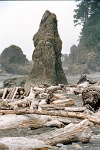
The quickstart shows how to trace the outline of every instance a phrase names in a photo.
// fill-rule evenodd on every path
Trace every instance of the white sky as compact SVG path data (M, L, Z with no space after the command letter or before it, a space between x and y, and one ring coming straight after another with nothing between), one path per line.
M12 44L20 47L25 55L30 60L32 59L32 55L34 48L33 42L32 39L34 35L38 30L40 22L45 11L48 10L51 12L56 14L58 22L58 29L60 37L63 43L62 48L62 53L65 54L65 53L69 54L70 50L70 47L74 44L78 45L78 41L81 30L81 26L78 26L74 27L73 18L74 10L76 7L76 3L73 1L0 1L0 53L6 48Z

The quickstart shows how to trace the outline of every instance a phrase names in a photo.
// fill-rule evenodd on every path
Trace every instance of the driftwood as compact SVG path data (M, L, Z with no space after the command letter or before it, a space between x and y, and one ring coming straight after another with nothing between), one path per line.
M84 112L86 109L86 107L65 107L65 110L71 112Z
M12 96L12 99L14 99L19 87L16 87L16 88Z
M16 87L14 87L11 92L9 96L9 97L11 100L16 89Z
M44 133L38 134L40 135L35 135L30 137L24 138L26 137L12 137L2 138L0 139L0 143L4 144L6 146L11 150L15 149L16 150L18 149L25 150L29 149L31 145L31 148L35 150L36 147L37 149L42 150L49 150L47 149L39 149L41 147L44 148L45 146L45 148L49 147L46 145L56 145L58 143L63 143L63 144L75 142L76 140L76 142L80 141L85 143L89 141L92 135L92 132L89 127L91 125L89 121L87 119L85 120L84 120L77 124L72 124L72 123L63 128L59 129L55 129L55 130ZM35 145L35 149L34 146L34 144ZM42 147L41 145L42 142ZM36 140L33 140L34 139Z
M98 116L94 116L89 114L77 112L68 112L64 110L63 112L63 110L59 111L55 110L56 111L48 111L44 110L40 111L34 110L30 111L29 109L22 109L20 110L0 110L0 114L4 114L2 115L7 114L18 114L16 115L25 114L34 114L45 115L56 116L69 117L81 119L87 119L92 122L96 124L99 124L100 126L100 118Z
M61 94L53 93L54 97L58 99L65 99L70 97L63 95L65 94Z
M97 110L100 106L100 89L99 88L89 87L87 88L85 88L82 93L83 105L89 104L94 110Z
M9 107L12 107L12 110L15 105L19 106L17 107L22 107L29 106L30 105L30 101L26 98L24 99L23 99L15 101L8 103Z
M0 91L0 97L3 99L10 99L19 98L23 95L25 90L24 89L23 87L16 87L12 88L8 88L2 89ZM26 95L25 94L25 96L26 96Z
M84 142L86 143L87 141L88 143L92 135L92 132L88 126L91 125L89 121L86 119L82 121L78 124L72 124L72 123L67 126L63 127L65 128L58 129L44 133L43 133L39 135L33 136L33 140L35 137L36 139L44 141L46 144L55 145L58 143L63 143L63 144L75 142L75 141L77 142L79 141Z
M43 126L50 127L56 127L60 128L64 127L64 124L58 120L56 119L49 121L44 124Z
M51 86L47 88L46 91L48 92L52 91L50 92L54 92L58 90L62 90L62 86Z
M70 112L84 112L86 109L86 107L61 107L54 105L50 105L48 108L48 105L41 105L41 108L44 110L64 110Z
M32 114L22 115L10 114L8 115L1 115L0 118L0 130L9 129L18 128L27 127L27 128L29 127L33 129L39 128L44 126L43 125L47 122L51 121L52 119L52 117L50 116L45 116L43 115L39 116L41 115Z
M45 88L36 87L34 84L30 84L30 85L33 89L35 91L44 92L45 90Z
M67 104L65 105L70 106L74 105L74 103L73 99L63 99L59 100L56 100L51 103L56 104Z
M2 99L6 99L5 98L7 94L8 89L6 88L5 87L2 97Z
M45 142L38 140L33 139L29 137L3 137L5 138L0 138L0 150L9 150L7 149L12 150L49 150L47 144L46 146Z

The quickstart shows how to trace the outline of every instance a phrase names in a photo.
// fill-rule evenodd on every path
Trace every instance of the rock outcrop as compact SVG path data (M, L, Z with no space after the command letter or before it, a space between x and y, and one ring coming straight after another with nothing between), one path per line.
M27 75L31 72L32 66L32 65L26 57L25 53L24 55L20 47L13 45L12 45L8 47L3 50L0 56L0 63L2 67L7 73L14 74Z
M38 32L34 35L33 39L35 48L32 57L34 62L32 71L30 75L30 77L33 81L34 83L38 83L42 82L43 83L56 84L60 83L67 84L67 80L66 78L62 67L61 56L62 42L59 36L57 26L57 22L56 15L52 13L47 10L46 10L41 20Z
M99 62L100 56L100 45L97 47L98 46L94 47L92 48L94 49L87 49L84 45L83 46L81 42L78 46L72 46L70 50L69 58L68 71L67 73L70 74L88 74L98 72L100 72L100 60Z

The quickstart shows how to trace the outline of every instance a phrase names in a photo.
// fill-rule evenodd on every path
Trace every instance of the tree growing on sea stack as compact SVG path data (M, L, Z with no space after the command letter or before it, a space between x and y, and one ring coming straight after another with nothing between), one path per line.
M61 84L66 84L68 83L62 67L61 56L62 42L59 36L57 26L57 22L56 15L47 10L46 10L41 20L39 28L37 33L34 35L33 40L35 48L33 52L32 58L34 63L33 66L33 68L30 74L30 77L34 83L41 83L56 84L63 83Z

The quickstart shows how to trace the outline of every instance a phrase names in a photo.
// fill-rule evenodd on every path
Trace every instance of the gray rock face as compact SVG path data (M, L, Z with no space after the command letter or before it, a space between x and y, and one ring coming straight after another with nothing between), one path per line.
M67 80L65 76L64 72L62 68L61 56L62 42L59 36L57 26L57 22L56 15L52 13L47 10L44 14L41 20L38 32L34 35L33 39L35 48L32 57L34 62L32 71L30 75L30 77L33 81L35 83L40 83L40 82L52 84L56 84L60 83L67 84Z
M31 72L32 67L31 67L32 65L26 57L25 53L24 55L23 53L20 47L19 47L15 45L12 45L8 47L3 50L0 56L0 63L2 67L7 73L16 74L25 75L30 73L28 72Z
M96 72L100 72L100 60L99 62L100 56L100 51L97 51L97 47L94 48L93 46L93 49L87 49L84 45L83 46L81 42L77 47L74 45L71 47L69 57L69 63L68 70L68 74L87 74ZM100 50L100 48L98 45L98 50Z

